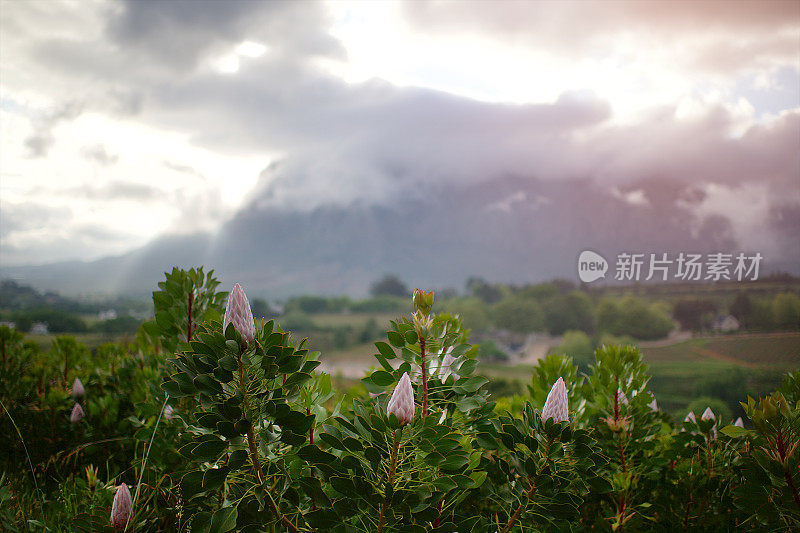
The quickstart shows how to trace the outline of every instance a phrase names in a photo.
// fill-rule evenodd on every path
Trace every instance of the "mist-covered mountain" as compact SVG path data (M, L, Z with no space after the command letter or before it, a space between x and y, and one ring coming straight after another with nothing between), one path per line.
M272 207L256 198L245 206L216 233L161 237L130 253L89 262L65 262L39 266L3 268L0 274L45 289L56 289L65 294L96 293L146 295L173 265L188 267L202 264L215 270L226 286L240 281L249 293L275 298L307 293L364 295L370 283L386 273L395 273L412 286L461 288L469 276L484 276L487 280L521 283L541 281L558 277L576 279L577 256L584 248L603 253L612 265L618 252L763 252L762 272L779 271L799 272L800 252L789 231L784 236L776 226L775 241L785 243L779 254L769 254L738 242L730 220L714 214L699 215L696 206L703 201L703 195L689 186L652 180L625 190L601 190L587 181L546 182L510 177L463 187L431 188L395 198L389 205L364 204L330 205L303 212Z

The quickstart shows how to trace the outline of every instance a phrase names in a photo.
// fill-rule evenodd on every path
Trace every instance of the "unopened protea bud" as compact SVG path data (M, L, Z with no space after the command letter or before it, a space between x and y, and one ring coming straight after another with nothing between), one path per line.
M122 483L117 489L116 493L113 500L111 514L111 523L115 529L124 529L130 517L132 510L132 500L130 492L126 484Z
M387 406L387 414L394 414L402 426L408 423L413 419L415 410L414 393L408 373L404 373L393 392Z
M546 399L541 415L542 422L545 422L548 418L553 418L554 422L569 421L567 389L563 380L560 376L552 387Z
M237 283L229 294L223 321L223 333L227 328L228 324L232 323L242 337L244 341L248 343L254 340L256 332L253 316L249 302L241 286Z
M684 418L684 422L691 422L696 424L696 420L695 416L693 412L689 412L685 419Z
M76 377L73 384L72 389L72 397L76 399L85 396L85 390L83 385L79 378Z
M79 404L75 403L71 413L70 418L71 423L77 423L85 417L85 413Z
M738 417L734 423L734 426L742 428L744 428L744 426L743 421L741 417Z
M430 314L434 300L434 291L424 291L418 288L414 291L412 299L414 311L419 311L426 316Z
M165 406L163 413L165 419L168 420L172 420L174 417L174 410L171 405L170 406L169 404Z
M658 406L657 401L654 397L652 401L649 405L651 411L658 411Z

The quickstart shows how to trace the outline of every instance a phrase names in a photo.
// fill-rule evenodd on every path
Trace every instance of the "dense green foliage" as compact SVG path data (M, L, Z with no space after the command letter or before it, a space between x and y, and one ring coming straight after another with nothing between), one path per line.
M336 392L327 374L315 372L323 357L272 320L258 320L254 339L248 341L233 320L223 331L223 294L211 272L172 270L153 295L156 318L141 327L132 345L104 345L93 354L70 337L59 337L47 353L9 327L0 327L2 434L8 436L0 451L0 526L7 531L110 531L109 515L116 487L125 481L135 500L127 531L383 531L494 532L609 530L648 531L785 531L800 528L800 450L800 372L787 375L779 391L759 400L741 397L750 429L737 427L721 407L694 413L696 421L681 422L653 406L648 374L638 349L631 345L600 346L579 370L569 357L550 355L536 364L526 394L496 402L479 370L478 353L459 317L447 313L429 314L433 296L414 298L414 315L392 321L384 340L375 343L375 364L353 396ZM566 290L562 307L551 315L571 326L589 324L585 295ZM405 373L411 376L413 420L403 424L392 406L395 388ZM553 404L569 405L564 421L542 416ZM85 384L86 396L69 397L76 376ZM564 340L584 346L588 335L572 333ZM561 378L567 386L562 398L553 385ZM78 403L86 417L69 418Z

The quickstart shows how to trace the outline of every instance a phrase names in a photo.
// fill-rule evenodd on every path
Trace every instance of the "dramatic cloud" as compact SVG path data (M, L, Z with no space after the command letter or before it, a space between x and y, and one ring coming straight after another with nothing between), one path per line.
M20 2L6 4L0 14L0 68L2 72L2 179L0 197L5 205L21 206L33 192L43 209L72 212L72 223L58 228L55 218L41 217L35 229L18 224L2 229L1 262L43 261L43 244L65 231L74 231L85 247L52 246L52 258L96 257L142 243L160 233L215 230L241 208L307 212L319 207L381 204L489 183L506 177L557 183L588 183L631 208L649 210L655 216L691 215L691 233L742 246L761 244L777 254L786 249L800 203L800 51L800 8L796 2L389 2L157 2L146 0L87 4ZM534 202L540 209L549 199L511 190L485 207L497 215ZM100 237L102 232L120 235L117 244Z

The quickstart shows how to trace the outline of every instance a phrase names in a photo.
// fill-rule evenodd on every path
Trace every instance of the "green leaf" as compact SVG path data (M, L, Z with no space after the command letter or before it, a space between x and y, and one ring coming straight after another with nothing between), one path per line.
M209 375L205 374L201 374L194 378L193 383L198 390L206 394L211 395L222 394L222 387L219 382Z
M387 335L389 342L394 346L398 348L402 348L405 344L405 340L401 334L395 331L388 331Z
M455 471L459 471L463 469L469 462L469 457L462 453L452 453L446 457L444 461L438 466L444 470Z
M179 398L189 396L189 394L183 392L175 381L168 381L163 383L162 383L161 387L166 393L175 398Z
M376 342L375 345L381 355L388 360L395 359L396 355L394 351L387 343L383 342Z
M231 471L235 471L244 466L248 458L248 454L246 450L236 450L231 453L227 464Z
M453 387L456 392L475 392L486 383L488 383L488 379L484 377L480 376L477 376L466 379L460 379Z
M235 371L238 365L236 358L230 355L227 355L219 359L218 363L221 368L228 371Z
M284 390L289 391L295 390L300 388L304 383L313 378L310 374L303 372L298 372L290 376L283 385Z
M222 468L210 469L203 473L203 490L208 491L216 489L222 486L230 470L228 466L223 466Z
M187 457L200 461L214 462L219 456L227 447L228 443L213 435L203 435L198 440L188 443L180 448L179 453Z
M496 440L493 436L488 433L477 433L476 440L479 446L486 450L494 450L498 448L498 445Z
M357 493L354 484L350 478L342 477L337 477L335 476L330 478L330 481L333 488L340 493L346 496L355 496Z
M483 471L473 471L470 475L474 483L474 488L480 487L484 482L487 476L487 472Z
M236 522L238 515L237 507L225 507L214 512L210 528L209 533L224 533L233 530L236 526Z
M478 362L476 359L465 359L462 363L457 369L453 369L461 376L467 376L473 373L477 366Z
M193 496L203 491L202 488L203 471L192 471L183 476L181 483L181 489L185 498L189 499Z
M379 386L387 386L394 382L395 380L394 376L388 372L384 370L378 370L373 372L371 376L372 382Z
M192 519L191 524L191 533L208 533L210 530L212 517L210 512L200 512L195 515Z
M384 392L385 387L379 386L373 382L371 375L361 379L361 381L365 387L367 391L371 393L376 394Z
M750 433L747 429L732 425L728 425L720 429L720 432L724 434L729 437L735 438L747 435Z

